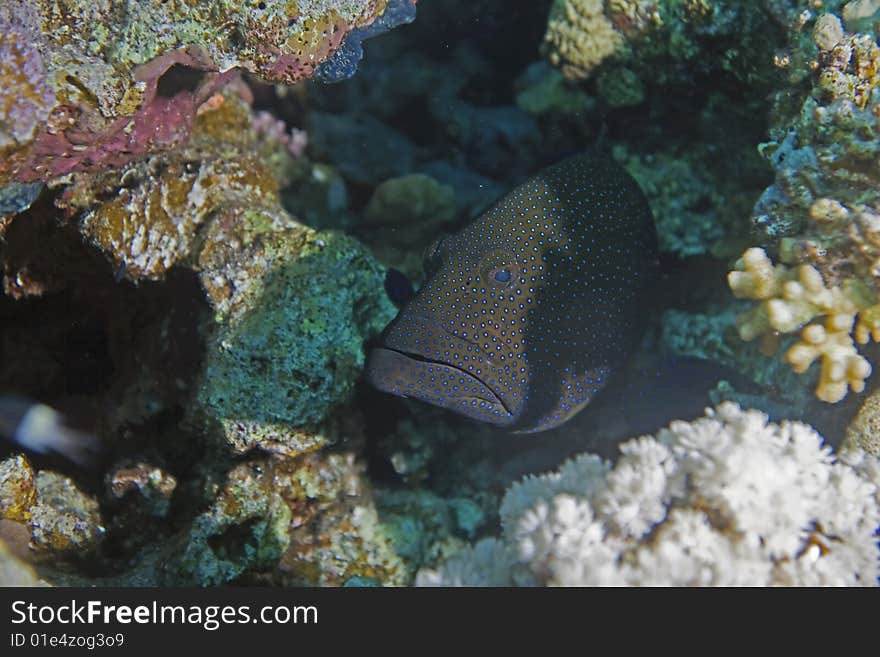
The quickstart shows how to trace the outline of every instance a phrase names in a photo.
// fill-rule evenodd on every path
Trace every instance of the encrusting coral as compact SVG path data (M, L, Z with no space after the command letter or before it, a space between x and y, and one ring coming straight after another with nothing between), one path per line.
M763 392L710 396L777 413L774 402L810 398L811 378L794 375L821 360L819 395L830 402L864 386L871 367L855 345L880 337L880 207L877 160L876 43L856 30L874 30L870 2L824 1L823 11L843 9L843 22L794 0L555 0L541 61L520 75L531 56L540 29L549 2L481 18L504 2L425 3L425 20L376 46L353 84L280 86L309 78L334 82L355 71L363 39L412 19L415 0L168 1L0 0L0 231L7 316L21 326L0 332L8 351L49 358L38 319L96 364L80 367L70 356L53 363L53 387L29 374L29 386L56 396L68 379L101 379L97 389L72 390L71 409L86 401L113 456L100 492L85 494L67 477L34 468L23 455L0 461L0 522L34 545L38 574L53 583L184 585L387 585L424 584L876 584L878 511L875 403L870 392L837 458L805 424L771 424L759 413L724 404L706 417L627 444L616 466L589 455L511 487L501 511L502 536L467 546L495 526L502 489L522 473L557 462L538 447L510 456L494 437L413 409L355 392L365 343L393 317L393 282L374 256L417 280L422 240L478 213L535 163L594 141L597 126L607 121L611 150L646 189L668 263L681 263L682 306L667 307L661 344L744 371ZM701 274L743 250L750 217L767 238L746 254L729 280L739 302L713 288ZM61 304L60 297L100 308L79 324L96 334L82 347L63 326L78 313L33 311ZM455 22L439 49L424 39L438 16ZM766 349L784 342L786 363L760 355L757 337ZM757 153L753 145L765 138L768 102L774 103L770 141ZM17 385L18 365L5 368L5 385ZM0 530L0 580L9 564ZM64 573L50 572L49 559L65 562Z
M103 538L104 530L97 501L77 488L72 479L50 471L36 471L23 456L15 456L0 462L0 520L10 520L24 524L30 532L31 545L37 554L54 558L64 555L83 555L95 550Z
M694 422L675 422L655 435L632 440L621 446L621 456L614 468L594 455L584 454L564 464L558 471L526 479L510 488L501 506L502 537L486 539L456 555L438 569L419 572L418 585L872 585L880 574L876 536L880 521L880 461L856 449L836 458L812 427L798 422L768 423L767 415L726 402Z
M346 42L346 36L378 21L384 30L395 26L395 21L379 21L386 9L387 0L268 0L260 2L154 0L133 2L97 2L74 0L63 3L63 10L52 0L8 0L0 5L0 183L46 181L74 171L97 170L122 165L141 155L167 149L186 140L198 107L244 69L266 81L288 84L308 78ZM356 61L344 67L352 72Z
M549 59L555 66L560 66L566 78L587 78L597 66L624 47L625 41L623 36L615 27L604 11L605 0L556 0L551 8L545 41L550 52Z
M846 435L841 450L855 449L862 450L875 456L880 456L880 392L875 391L866 397L857 414L847 428Z
M195 517L187 529L172 540L159 557L162 582L168 584L221 584L243 575L256 573L259 581L286 586L339 586L351 578L366 577L391 585L400 585L411 579L413 566L404 562L393 548L391 539L381 525L370 486L365 476L364 466L352 449L338 452L317 452L294 458L274 456L239 464L229 471L209 507ZM338 428L357 444L359 439L342 426Z
M164 279L172 267L196 272L212 315L194 416L219 429L227 442L240 452L258 446L292 455L324 445L324 434L310 428L350 394L364 358L362 344L365 337L378 332L394 313L382 287L384 271L355 240L339 233L320 233L305 227L281 207L278 189L285 183L291 157L287 144L255 129L245 89L230 87L225 94L216 96L195 119L191 140L174 151L155 155L112 172L76 174L58 202L77 222L84 237L104 253L119 276L135 281Z

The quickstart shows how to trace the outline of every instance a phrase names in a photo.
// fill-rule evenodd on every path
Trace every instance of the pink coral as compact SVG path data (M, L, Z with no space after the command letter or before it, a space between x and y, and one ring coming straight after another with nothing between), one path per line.
M47 181L77 171L93 172L120 167L132 160L171 148L188 139L198 108L244 70L268 82L290 84L307 78L342 45L348 33L375 21L386 9L386 0L314 0L308 3L274 0L254 4L214 0L196 3L168 3L157 0L126 4L68 0L62 12L52 0L3 0L0 9L0 183ZM292 133L285 143L298 155L306 145L302 133Z
M253 113L252 122L253 127L259 134L283 144L292 157L298 158L303 155L308 144L308 136L307 131L294 127L288 132L286 123L265 110Z
M17 180L27 182L49 179L76 171L89 171L122 166L136 156L151 153L170 147L187 139L198 107L238 74L233 71L220 74L206 73L198 87L194 91L182 90L170 97L157 94L157 85L163 74L176 65L197 64L184 49L164 55L137 70L134 75L143 91L143 103L134 115L119 117L103 125L78 120L81 115L77 108L66 106L56 109L55 116L59 123L70 123L72 127L63 131L46 130L37 137L28 156L19 163Z

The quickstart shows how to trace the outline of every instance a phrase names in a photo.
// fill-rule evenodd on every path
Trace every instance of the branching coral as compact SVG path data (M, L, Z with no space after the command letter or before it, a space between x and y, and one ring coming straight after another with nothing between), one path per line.
M771 132L775 139L760 147L776 170L776 181L764 191L754 209L753 224L777 247L781 264L774 267L761 249L749 249L728 280L736 296L762 302L741 318L739 326L743 339L801 330L801 341L786 352L786 359L798 373L806 370L817 358L823 361L817 396L824 401L837 402L850 390L861 391L872 366L856 352L854 341L863 344L880 337L880 170L877 166L880 140L877 118L880 113L880 48L869 34L846 34L838 17L826 13L817 20L811 36L819 50L814 88L793 118L780 118Z
M880 573L875 533L880 525L880 470L877 459L858 451L836 460L813 428L798 422L768 423L766 415L726 403L692 423L675 422L654 437L645 437L623 444L621 457L614 468L593 455L581 455L553 473L528 478L510 488L501 506L502 534L499 539L487 539L447 561L438 571L421 571L417 581L423 585L874 585Z
M867 306L857 288L826 287L821 274L811 265L802 265L794 271L783 265L774 266L763 249L753 248L746 251L734 270L728 274L728 284L736 297L761 301L758 305L738 318L737 327L741 338L747 341L762 336L769 351L779 333L791 333L803 327L800 340L786 352L785 359L797 373L804 373L816 359L822 358L822 368L816 395L824 401L833 403L841 400L850 388L856 392L861 392L872 369L870 363L857 352L852 336L857 314L863 309L867 319L860 319L855 331L858 342L865 343L877 330L870 321L874 314L873 306ZM824 324L810 323L816 318L824 318Z

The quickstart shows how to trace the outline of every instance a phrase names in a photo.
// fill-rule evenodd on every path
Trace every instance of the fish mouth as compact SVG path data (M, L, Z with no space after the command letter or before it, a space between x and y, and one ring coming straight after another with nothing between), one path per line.
M447 362L386 346L380 346L370 350L366 367L368 381L378 389L402 397L419 399L480 420L501 424L510 424L515 417L499 396L481 380L470 372Z

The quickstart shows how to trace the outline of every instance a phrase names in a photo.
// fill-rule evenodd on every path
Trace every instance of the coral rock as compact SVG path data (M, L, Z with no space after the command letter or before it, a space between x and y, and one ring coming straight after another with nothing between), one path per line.
M605 14L603 0L555 0L549 17L545 41L551 63L561 67L564 76L573 79L582 79L588 77L597 66L624 47L625 39Z
M82 555L96 549L104 534L100 513L96 500L80 491L71 479L52 472L40 471L36 479L37 496L35 505L29 510L29 526L34 547L52 554Z
M37 497L35 472L25 457L18 455L0 462L0 518L24 523L29 517L29 510L36 502Z
M289 84L310 77L345 41L346 35L376 21L386 11L386 0L268 0L256 4L217 0L198 3L160 0L121 3L72 0L60 12L52 0L9 0L0 7L0 129L0 183L44 181L75 171L92 171L124 165L135 157L174 146L186 140L199 107L243 69L269 82Z
M847 428L842 450L863 450L871 455L880 457L880 392L874 391L867 396L861 406L858 413Z

